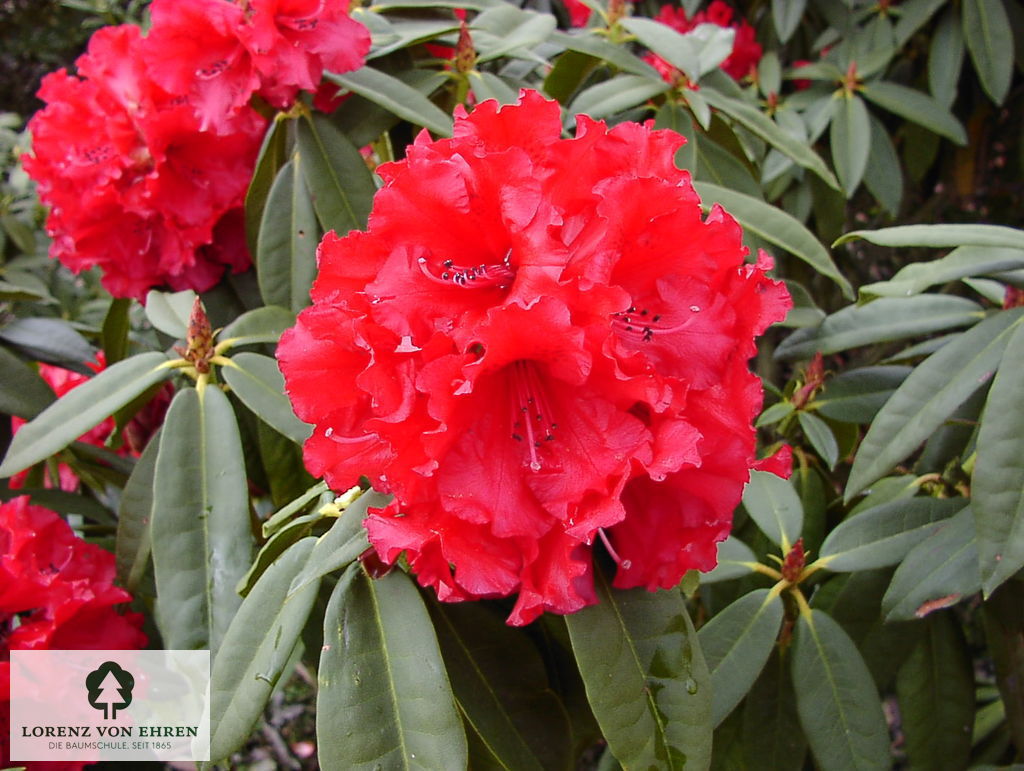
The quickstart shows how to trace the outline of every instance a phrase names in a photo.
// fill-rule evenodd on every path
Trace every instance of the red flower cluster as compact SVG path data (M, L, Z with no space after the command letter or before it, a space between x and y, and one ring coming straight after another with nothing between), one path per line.
M46 226L53 240L50 254L76 272L96 266L103 270L103 284L114 296L142 298L154 286L205 291L216 283L228 267L237 272L249 267L250 258L245 245L242 206L266 122L248 103L255 91L276 106L288 104L300 88L315 89L325 66L348 70L360 64L370 42L366 30L348 17L340 0L266 0L239 5L227 0L158 0L153 6L153 26L147 38L132 24L98 30L77 65L77 77L62 70L45 78L38 96L49 104L30 121L35 155L24 158L26 171L37 181L41 200L52 208Z
M173 387L168 383L133 418L124 429L123 438L124 442L118 452L122 455L139 456L151 437L160 426L170 403ZM57 366L41 363L39 367L39 374L59 398L89 380L88 376ZM105 447L108 438L116 428L115 418L110 416L78 438L82 442L98 447ZM60 490L73 491L79 487L79 479L68 464L60 463L58 469ZM12 476L8 484L13 489L24 489L30 471L27 469ZM93 361L85 364L96 373L102 372L107 366L104 354L101 350ZM17 417L11 417L11 431L15 433L27 422ZM45 487L53 486L52 480L45 478Z
M305 447L306 466L341 491L367 473L377 488L394 494L393 503L366 519L370 540L384 561L393 562L403 550L419 579L448 601L519 594L509 622L524 625L546 610L567 614L595 601L591 548L599 538L618 564L616 586L670 587L690 568L711 569L754 459L752 421L762 401L761 385L747 367L757 333L784 316L790 302L784 286L765 277L769 257L747 265L739 225L716 205L705 219L687 173L672 164L681 136L632 123L608 127L580 115L576 138L562 140L559 106L527 90L515 106L483 102L469 117L457 112L454 138L434 141L422 133L404 160L378 168L386 183L376 197L367 232L324 237L312 304L282 339L277 355L298 417L317 426Z
M0 505L0 723L0 768L9 766L7 696L10 691L10 650L73 649L134 649L146 647L147 639L141 630L143 617L136 613L119 614L115 607L132 599L128 592L114 586L115 566L112 554L77 537L64 520L50 510L30 504L26 495ZM83 764L66 764L64 768L80 768Z
M721 0L713 0L705 11L700 11L691 18L687 16L684 8L664 5L655 19L681 33L689 32L699 25L708 23L723 27L730 27L736 31L732 52L721 64L721 69L735 79L739 80L749 75L761 59L762 48L755 38L754 28L744 19L733 19L733 9ZM674 83L679 79L680 73L674 66L655 54L649 53L644 56L644 60L655 68L666 81Z

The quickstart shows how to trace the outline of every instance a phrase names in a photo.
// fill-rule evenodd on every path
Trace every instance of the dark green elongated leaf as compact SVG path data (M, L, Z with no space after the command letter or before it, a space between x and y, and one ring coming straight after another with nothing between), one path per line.
M129 312L132 301L128 298L114 298L111 303L103 322L101 337L106 361L108 366L125 358L128 350Z
M871 135L869 153L863 181L872 194L894 217L898 215L903 195L903 175L901 165L893 143L885 126L875 116L869 116Z
M340 235L365 228L375 189L373 178L357 148L325 116L317 114L308 119L300 120L298 126L298 142L299 154L304 160L301 168L313 197L314 207L324 232L334 230Z
M829 570L840 572L869 570L897 564L923 539L935 532L943 523L964 507L963 498L942 499L919 497L888 502L861 511L851 516L829 533L820 550L821 559Z
M374 40L373 48L366 59L370 60L383 57L407 47L434 39L444 34L458 30L458 22L435 18L418 18L402 17L389 21L367 9L364 13L352 14L369 28Z
M630 74L622 74L589 87L582 91L571 104L568 109L571 114L586 114L595 119L605 118L633 107L668 89L670 85L662 81L657 81L649 77Z
M0 339L15 347L32 359L61 366L88 375L93 373L85 363L93 360L95 352L91 345L67 322L58 318L28 317L15 319L0 329Z
M38 373L5 347L0 346L0 368L3 372L3 380L0 384L0 412L30 420L47 408L55 399L54 392Z
M300 496L283 507L264 522L262 526L262 535L267 538L290 521L294 514L302 510L314 499L329 493L329 489L325 482L320 482L311 487Z
M762 200L760 184L754 178L747 166L734 155L706 135L702 135L698 142L696 152L697 166L694 172L694 181L713 184L720 188L747 195L756 200Z
M966 277L988 275L1004 271L1024 269L1024 250L998 247L963 246L957 248L941 259L918 263L913 263L902 268L889 280L861 286L861 296L907 296L920 293L929 287Z
M557 100L563 104L568 103L591 72L601 64L601 60L588 54L570 50L565 50L554 61L553 65L543 81L542 91L548 96ZM474 77L472 72L469 77Z
M662 769L707 768L711 760L711 679L680 592L674 590L651 593L642 590L612 591L603 572L595 571L598 603L565 618L590 705L613 754L624 768L655 768Z
M467 746L462 723L458 715L433 627L421 598L409 576L396 569L377 581L369 578L357 562L345 572L333 592L325 618L323 651L320 656L317 731L319 760L322 768L367 769L421 769L466 768Z
M828 424L810 412L800 411L798 415L798 421L806 437L814 449L826 463L829 469L833 469L839 458L839 448L836 438Z
M744 543L731 535L726 540L719 543L717 549L717 555L718 563L712 571L701 575L700 582L706 584L722 581L749 575L751 571L749 564L758 561L752 550Z
M284 505L303 493L315 481L304 467L301 447L260 420L257 426L257 440L260 458L270 491L271 499L275 506Z
M903 731L906 738L906 746L912 768L965 768L969 766L972 727L974 719L974 675L972 663L960 625L946 612L931 615L925 623L926 631L918 645L899 670L896 685Z
M287 597L288 588L294 576L301 570L313 547L313 539L307 538L295 544L264 572L238 609L213 660L210 683L211 715L210 759L224 759L246 742L285 669L311 610L319 587L319 582L311 583L302 591Z
M512 104L518 101L519 97L518 90L502 78L487 71L472 70L469 75L471 89L479 102L488 99L494 99L501 104Z
M191 289L173 293L150 290L147 295L145 305L146 317L155 328L174 338L182 338L186 336L191 312L196 295Z
M889 365L863 368L850 370L827 382L825 389L809 406L828 418L851 423L869 423L892 394L911 372L913 368L906 366Z
M1005 99L1012 79L1014 56L1013 29L1001 0L963 0L963 31L967 47L983 88L996 104L1001 105Z
M839 184L824 162L807 144L796 139L756 108L737 98L727 96L716 89L702 88L701 93L710 106L721 111L750 131L789 157L799 165L813 172L832 188L839 190Z
M796 330L776 350L775 356L782 360L808 358L817 352L827 354L876 343L890 341L975 324L984 317L984 311L980 305L964 298L945 295L922 295L902 298L882 298L864 305L849 306L827 317L819 327Z
M342 510L341 515L329 531L318 539L315 547L305 567L295 578L289 593L300 591L309 583L346 566L357 558L370 547L362 524L368 513L368 507L384 507L389 501L390 497L371 490L362 494L353 502Z
M894 35L897 47L902 47L913 35L919 29L932 17L939 8L946 4L946 0L908 0L900 4L901 13L895 26Z
M782 401L774 404L763 411L756 421L755 426L760 427L771 425L780 421L792 414L795 409L792 403L788 401Z
M660 77L657 72L648 64L627 51L625 47L613 44L589 31L572 34L560 31L555 31L549 37L549 41L562 46L566 49L591 56L608 62L624 72L648 77L652 79Z
M974 466L971 489L984 591L987 596L1024 566L1024 409L1024 372L1024 324L1018 324L1006 348L1003 364L996 375L989 393L977 441L977 458Z
M287 307L296 312L310 304L309 291L316 274L316 250L320 240L320 231L310 194L302 173L302 156L297 154L282 167L269 192L263 218L257 236L256 258L257 276L261 295L265 304Z
M741 733L743 755L749 769L765 768L775 771L802 771L807 750L807 743L799 724L788 656L783 656L775 649L745 700Z
M772 12L773 24L781 42L786 43L794 32L801 21L806 5L806 0L772 0Z
M503 4L491 8L477 16L472 22L471 28L479 62L490 61L501 57L522 55L544 41L556 27L557 22L553 16L515 7L509 4Z
M1020 602L1021 584L1015 580L1002 585L981 607L986 642L996 670L996 680L1000 698L995 703L1004 706L1003 715L989 713L989 717L1004 722L1016 746L1024 746L1024 613ZM975 728L975 742L980 741L985 727L982 721L982 713L980 710Z
M249 409L269 425L285 436L300 444L308 438L311 432L310 426L297 418L284 391L284 381L275 359L257 353L241 352L231 359L232 365L222 367L221 372L225 380L235 393Z
M889 82L876 81L861 87L860 92L865 98L886 110L926 128L931 131L947 138L959 145L966 145L967 141L966 133L961 123L941 104L927 94L904 86Z
M148 565L151 551L151 539L150 526L154 489L155 466L159 443L159 433L152 437L139 459L122 493L118 509L117 535L115 553L118 578L130 591L134 592Z
M430 610L455 697L464 718L478 736L494 767L510 771L552 769L567 769L570 765L571 733L568 717L560 701L551 689L542 659L528 637L520 630L509 627L478 603L429 603Z
M1024 308L997 313L978 324L922 362L884 405L873 422L859 449L851 471L845 494L847 501L903 460L937 429L948 416L976 390L991 378L998 366L1011 335L1024 319Z
M217 338L220 343L230 339L235 346L263 343L276 343L284 331L295 324L295 314L286 308L269 305L243 313L221 331Z
M803 526L803 513L802 504L795 490L790 482L770 472L762 471L751 471L750 480L743 491L743 505L764 534L786 553L799 537Z
M874 230L863 230L853 231L836 240L835 245L858 239L863 239L878 245L895 247L916 246L940 248L947 247L974 246L1000 247L1019 250L1024 249L1024 231L1008 227L992 225L943 224L913 225L896 226Z
M840 626L824 612L814 609L810 615L801 614L796 626L792 651L792 673L799 717L817 763L825 771L850 771L854 769L876 771L890 766L888 730L872 677L857 648Z
M241 443L234 414L226 396L216 386L206 386L201 397L196 389L184 389L176 394L164 421L156 464L151 529L153 558L157 590L157 616L166 647L173 649L210 649L214 657L240 604L235 588L249 566L252 540L249 528L248 495Z
M770 594L768 589L760 589L743 596L717 614L699 630L698 637L711 675L712 695L712 717L715 727L719 725L746 695L758 677L774 647L784 613L783 603L778 594Z
M283 119L275 119L264 136L255 167L245 198L245 225L247 246L251 254L257 254L257 240L261 221L264 217L264 211L271 188L280 168L287 161L288 129L289 122Z
M621 24L638 39L638 41L687 75L695 83L702 75L715 69L731 54L736 32L727 28L720 28L704 39L699 39L693 35L683 34L658 21L637 16L630 16L621 20Z
M870 151L871 139L869 116L863 101L855 95L834 98L830 135L832 156L840 182L848 198L852 196L863 177Z
M938 609L950 606L981 588L981 576L978 563L978 550L975 535L973 513L969 505L945 522L938 530L915 546L907 555L896 572L882 602L882 610L887 621L909 620L922 617Z
M840 273L827 251L813 234L798 221L783 211L748 195L705 182L695 182L694 186L707 208L713 202L718 202L746 228L769 242L784 249L805 262L821 274L835 281L846 296L852 298L853 294L851 285Z
M952 106L957 94L957 86L961 74L965 50L963 32L960 20L953 8L949 8L944 14L937 25L932 37L928 62L928 70L929 88L934 98L941 104L948 108Z
M168 359L163 353L150 352L121 361L86 381L55 402L17 432L0 469L0 477L9 476L46 458L65 447L151 386L169 378L174 372L166 366Z
M266 570L286 551L294 544L310 535L314 526L325 518L320 513L315 512L293 518L287 524L276 531L259 550L248 570L236 587L237 593L246 598Z
M425 96L415 89L400 80L372 67L365 66L358 70L341 74L327 73L324 77L377 104L401 118L418 126L422 126L441 136L451 136L452 118L435 105Z

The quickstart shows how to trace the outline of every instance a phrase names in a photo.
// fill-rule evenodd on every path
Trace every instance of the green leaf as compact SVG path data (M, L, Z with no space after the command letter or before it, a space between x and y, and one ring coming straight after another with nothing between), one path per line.
M871 134L870 149L863 179L864 183L875 197L888 211L894 217L898 215L903 195L903 175L901 165L893 143L885 126L875 116L869 116Z
M806 5L806 0L772 0L771 8L773 21L775 29L781 42L786 43L799 25L804 13Z
M297 312L310 304L309 292L316 274L316 252L320 239L320 231L310 194L302 173L302 156L298 154L285 163L271 187L257 237L256 258L257 277L261 296L265 304L283 306Z
M763 533L786 554L800 536L803 525L803 513L802 504L795 490L790 482L770 472L753 470L750 474L750 479L743 491L743 504L747 511Z
M768 589L759 589L743 596L712 617L699 631L698 636L711 675L713 724L717 727L743 699L755 682L774 648L784 613L783 602L778 594L770 594Z
M751 575L749 564L758 562L754 553L747 545L734 536L731 535L717 545L717 566L709 572L701 575L700 584L708 584Z
M176 394L163 424L156 464L151 528L152 550L157 590L157 616L164 643L169 649L210 649L214 658L241 600L234 590L249 566L252 540L249 527L248 494L241 443L235 417L227 397L216 386L206 386L201 397L196 389L183 389Z
M981 589L981 577L978 561L978 550L974 526L974 515L968 505L947 521L931 535L918 543L905 557L894 575L891 583L883 598L882 609L887 622L920 618L938 609L950 606Z
M820 555L829 570L837 572L849 572L869 570L897 564L923 539L934 533L947 520L964 507L960 498L944 499L917 497L897 500L870 507L849 517L832 530L821 546Z
M719 203L747 229L769 242L784 249L805 262L821 274L833 280L847 297L853 298L852 286L839 272L827 251L813 234L797 220L778 208L745 194L705 182L695 182L694 186L701 197L705 208L710 208L711 201Z
M967 135L961 123L940 103L925 93L890 82L876 81L862 86L859 91L865 98L886 110L902 117L950 140L959 145L967 145Z
M275 119L264 136L255 167L246 195L244 207L246 238L247 246L251 254L257 254L257 241L260 225L264 217L269 193L280 169L288 159L288 131L289 121L282 119Z
M280 528L289 522L293 515L304 509L311 501L329 492L329 488L325 482L318 482L301 495L282 508L265 521L262 526L262 534L265 538L270 536Z
M457 703L466 721L480 739L495 768L519 771L550 769L567 769L570 765L571 733L568 716L549 683L543 660L524 631L507 626L480 603L429 603L430 610Z
M710 677L681 594L677 591L612 590L601 570L594 570L598 603L566 617L572 645L586 688L588 700L611 751L624 768L656 768L661 769L706 768L710 765L711 739L711 697Z
M324 520L324 515L315 512L293 518L275 532L260 548L246 573L236 587L236 592L244 598L248 595L266 570L294 544L310 535L314 527Z
M656 70L639 58L628 52L625 47L613 44L589 31L579 31L577 35L556 30L549 37L549 42L557 44L568 50L587 55L608 62L621 71L654 79L660 77Z
M318 753L321 767L343 769L461 769L467 766L467 746L431 621L412 579L397 569L378 580L370 579L356 563L343 575L330 599L324 626L324 646L320 657L317 720Z
M834 246L858 239L863 239L880 246L901 247L914 246L939 248L948 247L971 246L1001 247L1020 250L1024 250L1024 231L1008 227L991 225L944 224L896 226L874 230L859 230L845 234L835 242Z
M984 90L997 105L1001 105L1007 96L1013 73L1014 51L1013 29L1001 0L964 0L962 4L963 14L963 30L967 47Z
M749 769L765 768L774 771L802 771L808 745L799 724L788 655L782 656L776 648L771 654L759 677L747 696L743 709L741 736L743 755Z
M117 534L115 552L118 579L129 591L134 592L142 578L148 565L151 551L151 538L150 525L153 502L155 467L159 444L159 434L152 437L136 464L122 492L118 508Z
M857 648L840 626L829 615L814 609L810 614L801 614L797 621L792 651L792 673L799 717L817 763L823 771L877 770L890 767L889 733L872 677Z
M771 425L777 423L792 414L795 409L792 403L788 401L782 401L774 404L764 410L758 418L755 424L758 428Z
M660 79L656 80L649 77L630 74L622 74L589 87L582 91L570 105L568 109L573 116L577 114L586 114L595 119L607 118L644 102L652 97L665 92L671 86Z
M324 231L334 230L340 235L365 228L376 188L371 174L362 156L350 140L323 115L318 114L298 122L298 142L299 154L303 160L301 169L313 198L314 207Z
M243 403L255 414L270 426L298 444L302 444L310 435L311 427L297 418L292 410L290 401L284 392L284 381L275 359L256 353L242 352L229 359L233 363L220 368L223 378Z
M551 14L543 14L506 4L499 4L478 15L471 23L471 30L478 55L478 62L486 62L505 56L525 55L528 51L546 40L556 27L557 21Z
M694 182L710 183L731 192L744 194L758 201L762 200L760 184L755 180L748 167L732 153L704 134L699 137L695 154L697 159L696 168L692 170L694 174Z
M880 296L907 296L918 294L931 287L970 276L982 276L1009 270L1024 269L1024 249L1015 249L1000 247L963 246L956 249L941 259L907 265L902 268L889 280L865 285L860 288L861 297Z
M895 43L899 47L903 47L912 36L919 29L935 14L938 9L947 4L947 0L908 0L900 3L900 15L894 30Z
M186 290L172 293L150 290L144 302L146 317L155 328L174 338L184 338L187 333L190 317L196 294L193 290Z
M286 667L314 603L319 585L313 582L302 592L286 595L292 579L303 566L313 547L313 539L307 538L294 545L264 573L240 606L212 663L210 686L210 759L215 760L225 759L246 742Z
M798 164L816 174L827 184L836 190L840 189L837 181L824 162L810 147L807 142L801 142L792 136L758 109L737 98L727 96L714 88L702 88L701 93L711 107L721 111L748 130L782 152Z
M833 420L854 423L870 423L884 404L911 372L912 367L891 365L860 368L849 370L828 381L823 392L808 407Z
M945 419L976 390L990 379L999 365L1004 350L1015 328L1020 326L1024 313L1023 308L997 313L964 333L956 340L947 344L920 364L880 410L860 446L852 467L845 494L845 500L849 500L904 459L939 428Z
M891 341L976 324L984 317L984 311L980 305L964 298L948 295L921 295L912 297L882 298L863 305L849 306L827 317L819 327L800 329L792 334L776 349L775 356L783 360L810 358L816 352L827 354L881 342Z
M937 613L929 617L925 623L926 631L918 645L899 670L896 684L902 727L906 740L906 748L912 768L966 768L970 765L971 739L975 708L975 697L973 664L960 625L949 613Z
M639 42L684 73L695 82L706 73L715 69L731 54L735 37L735 30L725 27L702 29L699 37L695 31L683 34L658 21L637 16L631 16L621 19L620 24L636 37Z
M469 73L470 87L479 102L489 99L495 99L500 104L515 104L519 98L518 90L502 78L487 71L474 70Z
M236 346L264 343L276 344L282 333L295 324L295 314L286 308L271 305L244 312L218 334L218 343L231 339Z
M832 156L838 176L847 197L851 197L863 178L870 151L871 141L870 124L867 110L863 101L855 95L833 99L833 105L830 138Z
M67 393L19 430L15 436L0 468L0 477L9 476L49 457L65 447L153 385L170 378L174 371L165 366L168 359L163 353L151 352L126 359L106 369Z
M822 420L815 415L801 410L798 414L798 421L806 437L813 448L826 463L829 469L833 469L839 458L839 447L831 428Z
M928 62L928 71L929 87L934 99L949 109L956 99L958 82L961 74L965 50L963 32L960 21L953 8L949 8L942 17L936 27L931 40Z
M90 376L93 372L85 363L93 360L95 353L94 349L76 329L63 319L44 317L27 317L14 319L0 329L0 339L10 344L32 359L61 366Z
M125 358L128 350L129 312L132 302L130 298L113 298L104 319L101 334L101 339L107 365L107 367Z
M397 116L418 126L422 126L441 136L451 136L452 128L452 119L419 91L400 80L374 68L366 66L358 70L341 74L327 72L325 78L377 104Z
M1024 566L1024 409L1024 372L1024 324L1018 324L1007 345L1002 365L996 375L989 393L977 441L977 457L973 471L971 489L984 591L987 597L1001 584Z
M54 392L38 373L5 347L0 346L0 368L3 372L3 379L0 383L0 412L29 420L35 417L55 401Z

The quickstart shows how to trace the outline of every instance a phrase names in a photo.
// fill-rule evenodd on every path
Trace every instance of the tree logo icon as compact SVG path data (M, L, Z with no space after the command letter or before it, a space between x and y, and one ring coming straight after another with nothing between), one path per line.
M132 703L132 692L135 682L133 675L119 666L116 662L106 661L87 675L85 683L88 690L88 700L90 705L96 709L104 711L104 719L112 719L116 717L117 710L127 708Z

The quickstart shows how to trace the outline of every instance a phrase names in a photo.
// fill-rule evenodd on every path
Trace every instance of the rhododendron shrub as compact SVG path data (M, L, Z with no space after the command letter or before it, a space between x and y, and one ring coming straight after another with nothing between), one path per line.
M112 554L79 538L64 520L51 510L30 504L28 497L22 496L0 505L0 767L11 766L8 748L10 665L10 650L135 649L145 647L147 639L142 630L143 615L131 612L120 613L118 607L132 600L128 592L114 585L115 566ZM65 764L65 768L81 768L83 764Z
M593 548L599 540L617 564L616 587L674 587L687 570L713 568L716 542L724 539L755 454L752 421L761 406L761 384L748 368L755 336L787 313L788 292L765 275L772 262L765 254L750 264L738 224L717 205L705 217L687 174L672 163L682 137L629 122L612 128L581 115L575 139L562 139L558 105L526 91L515 106L481 103L470 116L457 111L454 138L435 141L422 134L404 160L378 168L386 184L378 193L366 232L327 236L320 246L313 304L283 338L277 355L297 415L317 427L305 446L306 465L340 491L366 475L394 500L365 520L371 543L385 561L394 562L403 551L420 581L447 601L519 595L508 621L525 625L545 610L567 614L594 602Z

